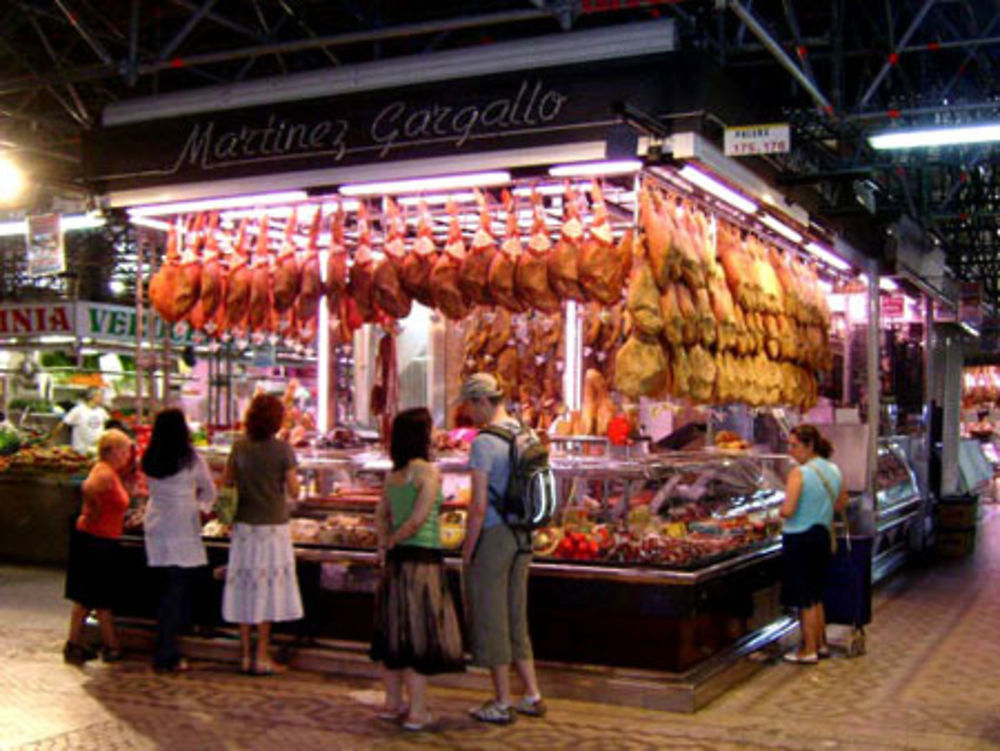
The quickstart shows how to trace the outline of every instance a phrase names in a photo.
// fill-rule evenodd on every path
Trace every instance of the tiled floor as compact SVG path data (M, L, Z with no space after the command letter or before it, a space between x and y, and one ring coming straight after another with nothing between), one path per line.
M303 673L265 679L244 677L206 661L184 676L160 677L139 660L111 666L90 663L83 670L63 665L60 653L68 607L61 599L62 574L47 570L0 567L0 750L167 749L171 751L276 749L294 751L357 749L533 749L586 751L648 749L1000 749L1000 648L996 647L1000 614L1000 523L994 518L984 522L976 557L906 576L879 593L865 658L829 660L814 668L775 663L698 714L686 716L569 701L552 701L548 719L523 719L511 728L484 727L466 718L464 710L482 700L484 693L435 689L432 703L441 720L439 732L408 735L373 719L373 708L382 698L376 683Z

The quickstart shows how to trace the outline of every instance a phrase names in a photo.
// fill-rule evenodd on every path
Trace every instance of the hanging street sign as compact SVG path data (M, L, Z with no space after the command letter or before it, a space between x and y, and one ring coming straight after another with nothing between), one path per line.
M26 247L27 255L28 275L32 277L57 274L65 272L65 254L59 214L46 214L27 217Z

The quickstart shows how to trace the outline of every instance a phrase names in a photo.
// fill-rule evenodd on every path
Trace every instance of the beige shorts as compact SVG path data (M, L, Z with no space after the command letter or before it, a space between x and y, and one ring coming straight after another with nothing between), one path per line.
M516 535L506 525L501 524L482 531L478 546L466 574L465 582L472 656L472 664L482 667L494 667L532 658L532 649L528 630L527 607L527 586L531 557L530 553L519 553Z

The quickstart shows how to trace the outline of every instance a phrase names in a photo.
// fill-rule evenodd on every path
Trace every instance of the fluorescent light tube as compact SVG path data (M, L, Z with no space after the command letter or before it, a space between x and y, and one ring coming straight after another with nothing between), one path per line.
M791 228L769 215L765 214L760 216L761 222L773 230L787 239L795 243L800 243L804 237L800 233Z
M503 185L511 182L511 175L507 170L433 177L341 185L339 192L346 196L391 195L403 193L419 193L452 189Z
M129 216L157 216L189 213L214 210L257 207L268 205L302 202L308 198L308 194L301 190L289 191L211 199L186 201L134 207L128 210Z
M753 213L758 209L757 204L692 166L686 164L680 171L680 176L731 205L744 213Z
M627 174L637 172L641 167L643 162L634 160L606 160L553 166L549 170L549 175L557 177L592 176Z
M171 226L168 222L149 217L139 216L131 216L130 221L132 224L157 230L164 232L168 232Z
M890 131L870 136L868 140L873 148L879 150L901 149L921 147L943 146L1000 141L1000 124L991 124L915 130L902 130Z
M879 277L879 287L882 291L889 292L896 292L899 288L898 284L893 279L886 277Z
M447 193L425 196L407 196L399 198L397 202L398 206L417 206L422 202L428 205L443 205L452 201L457 204L472 203L476 201L476 197L475 193L469 192L463 192L459 193Z
M814 242L810 242L805 246L805 250L827 264L842 271L846 271L852 268L850 264L829 250Z

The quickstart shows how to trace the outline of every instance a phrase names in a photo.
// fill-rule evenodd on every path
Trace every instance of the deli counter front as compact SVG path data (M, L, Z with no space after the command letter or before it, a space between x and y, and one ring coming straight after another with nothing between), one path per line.
M722 674L737 664L732 680L746 674L746 655L790 632L794 623L782 614L779 601L780 517L785 475L794 463L786 456L710 450L621 459L588 456L552 458L560 489L560 508L551 526L536 530L529 588L530 625L538 663L588 677L583 683L559 679L563 695L586 695L583 685L599 676L618 682L627 674L662 681L663 708L694 710L729 686ZM359 654L370 641L376 570L374 511L387 461L377 454L327 452L302 455L299 469L310 492L296 504L291 524L306 615L302 621L275 627L290 650L324 650L352 643ZM446 500L441 511L441 535L454 594L461 595L460 553L470 486L465 455L439 457ZM130 597L115 613L127 622L148 627L155 612L155 574L146 567L141 530L125 537ZM222 582L205 575L196 609L204 627L224 630L220 612ZM214 519L206 524L205 537L212 569L226 564L228 551L227 529ZM212 451L209 462L219 470L224 463L224 452Z

